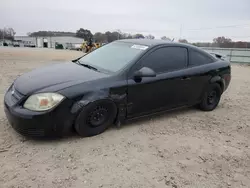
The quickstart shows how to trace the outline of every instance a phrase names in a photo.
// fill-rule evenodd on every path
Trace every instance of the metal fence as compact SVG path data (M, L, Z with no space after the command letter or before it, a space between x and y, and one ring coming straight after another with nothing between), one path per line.
M202 47L202 49L208 52L212 52L221 54L227 57L228 60L233 63L245 63L250 64L250 49L236 48L222 48L206 47Z

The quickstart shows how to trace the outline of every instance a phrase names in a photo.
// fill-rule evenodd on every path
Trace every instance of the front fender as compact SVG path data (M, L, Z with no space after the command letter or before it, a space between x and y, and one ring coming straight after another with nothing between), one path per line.
M102 89L100 90L96 90L91 92L85 93L82 97L78 97L78 98L72 106L71 111L71 113L76 114L78 114L84 107L93 102L100 100L107 100L111 101L115 104L117 108L119 120L126 117L126 108L127 94L123 92L122 93L118 92L110 91L110 89Z

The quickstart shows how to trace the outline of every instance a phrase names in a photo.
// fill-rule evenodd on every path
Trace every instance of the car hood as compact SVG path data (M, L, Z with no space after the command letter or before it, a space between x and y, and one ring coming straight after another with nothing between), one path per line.
M18 91L24 95L27 95L31 93L43 90L48 90L48 87L50 92L62 89L66 87L69 87L76 84L103 78L109 75L102 73L87 68L72 62L66 62L68 63L63 63L52 65L42 68L36 69L30 72L24 74L17 78L14 83L14 86Z

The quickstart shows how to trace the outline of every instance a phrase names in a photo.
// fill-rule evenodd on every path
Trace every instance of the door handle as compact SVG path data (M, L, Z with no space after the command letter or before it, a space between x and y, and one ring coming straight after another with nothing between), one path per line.
M182 80L190 80L192 78L185 76L180 79Z

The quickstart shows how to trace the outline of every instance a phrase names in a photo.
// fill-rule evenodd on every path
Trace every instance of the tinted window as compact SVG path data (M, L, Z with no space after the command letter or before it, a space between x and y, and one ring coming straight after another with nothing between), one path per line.
M156 50L153 52L143 60L143 66L148 67L152 69L157 73L167 72L169 71L181 69L186 67L187 65L187 50L186 48L178 47L165 47Z
M202 65L210 63L214 62L213 61L213 59L206 55L197 51L191 50L190 51L190 57L189 66L195 66Z
M79 61L80 63L84 64L88 64L92 66L97 68L106 70L110 72L114 72L118 71L124 67L130 62L138 55L148 48L147 46L137 45L130 43L117 42L113 42L111 43L106 45L102 47L97 49L90 53L82 57Z

